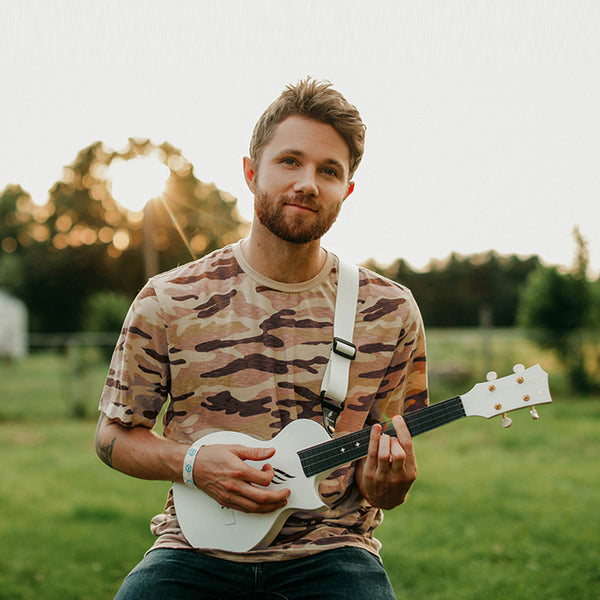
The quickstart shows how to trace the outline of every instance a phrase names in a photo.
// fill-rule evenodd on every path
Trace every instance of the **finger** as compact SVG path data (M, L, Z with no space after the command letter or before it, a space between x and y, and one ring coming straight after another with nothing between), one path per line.
M397 415L392 418L392 422L396 433L396 437L403 447L406 443L410 443L412 446L412 437L404 419L399 415Z
M376 465L378 460L379 444L380 439L382 434L382 428L380 424L375 424L371 430L369 442L367 461L373 465Z
M391 470L391 476L393 477L403 472L406 458L406 454L404 449L400 443L396 438L392 438L390 445L390 457L389 462Z
M404 420L401 416L396 416L392 419L396 432L396 436L404 454L404 458L402 462L402 468L409 475L409 479L414 480L417 476L418 471L412 437Z
M235 453L243 460L259 461L266 460L274 455L277 450L273 447L250 447L241 445L235 446Z
M390 453L391 437L386 434L382 434L379 441L378 456L378 460L381 466L385 466L389 463L390 457Z
M218 499L219 503L224 506L245 512L252 512L267 513L285 506L290 493L289 489L278 490L276 491L267 490L242 482L237 482L236 490L227 493Z
M404 419L400 416L396 415L392 420L396 432L396 436L405 453L410 457L414 457L414 450L412 437Z
M394 463L403 462L406 457L406 453L403 447L397 438L391 438L390 447L390 462Z
M260 469L253 465L246 462L247 460L254 461L266 460L275 454L275 448L261 448L240 446L236 448L235 453L242 461L239 467L239 471L235 473L236 477L249 483L267 487L272 481L274 474L273 468L268 464L264 464Z

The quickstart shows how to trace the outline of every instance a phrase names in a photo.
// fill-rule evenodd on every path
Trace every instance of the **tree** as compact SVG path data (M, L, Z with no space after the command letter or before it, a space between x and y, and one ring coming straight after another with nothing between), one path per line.
M2 252L0 256L0 288L18 297L22 297L25 273L24 258L26 247L31 243L32 235L36 233L34 228L33 209L34 205L29 194L18 185L8 185L0 196L0 248Z
M121 152L110 150L100 141L81 150L72 163L64 168L62 178L51 188L49 202L38 207L20 186L8 186L0 195L0 245L3 255L0 265L0 277L9 270L19 269L21 280L10 285L10 291L26 302L29 312L32 331L76 331L82 328L86 298L100 291L124 292L131 299L145 282L143 251L142 216L119 205L111 195L108 166L116 159L129 160L155 152L171 171L165 193L155 206L156 226L152 241L157 251L160 270L167 270L239 239L247 225L238 214L235 199L212 184L203 183L195 177L193 167L176 148L167 143L155 147L149 140L130 139L127 147Z
M523 292L519 308L519 324L526 329L530 337L540 345L552 349L565 367L572 389L581 392L589 391L592 384L592 377L588 368L584 342L586 329L592 325L593 303L592 288L587 277L587 251L586 244L576 228L575 237L577 252L575 264L571 273L562 273L555 267L547 267L541 266L531 275Z
M487 308L491 313L493 324L498 327L510 327L516 325L516 315L520 290L530 273L536 269L540 262L538 257L534 256L523 259L517 256L501 256L493 251L464 257L454 252L444 261L433 261L425 272L414 271L405 260L399 259L386 268L382 268L372 261L366 266L411 289L420 307L426 326L431 327L474 327L478 325L482 308Z

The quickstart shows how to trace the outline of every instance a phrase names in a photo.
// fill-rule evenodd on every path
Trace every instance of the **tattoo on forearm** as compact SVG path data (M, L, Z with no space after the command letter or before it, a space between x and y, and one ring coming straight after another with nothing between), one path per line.
M102 445L98 444L97 451L100 458L103 462L112 468L113 466L112 456L114 444L116 440L115 436L110 443L106 445Z
M106 415L102 414L99 420L96 431L96 438L95 442L97 454L102 461L113 469L112 453L115 441L116 441L116 435L109 444L103 445L100 440L100 435L99 435L101 427L106 419Z

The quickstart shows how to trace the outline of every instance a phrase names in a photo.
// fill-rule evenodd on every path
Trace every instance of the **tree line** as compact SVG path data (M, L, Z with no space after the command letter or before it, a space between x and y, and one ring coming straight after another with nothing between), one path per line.
M383 268L373 261L369 261L366 266L379 273L409 288L415 297L421 310L426 327L475 327L483 323L499 327L512 327L516 325L520 294L529 276L542 265L538 256L522 258L516 255L502 256L493 251L480 254L463 256L453 253L444 261L433 261L425 271L416 271L403 259L398 259L389 266Z
M520 327L540 346L550 349L563 365L572 389L583 392L600 389L600 279L590 280L588 246L579 229L574 228L575 260L571 270L544 265L537 255L524 258L514 255L502 256L493 251L469 256L460 256L453 252L445 262L433 262L426 271L416 272L401 258L384 269L371 260L368 266L383 275L410 288L420 307L426 327Z
M156 256L156 271L167 270L243 237L249 224L240 217L233 196L196 178L192 164L171 144L154 145L148 140L130 139L126 149L116 153L99 141L81 150L50 190L47 203L39 207L18 184L8 185L0 194L0 288L26 302L32 332L117 331L129 304L146 280L144 243L149 241ZM411 289L420 307L426 327L524 326L538 343L553 349L570 370L573 381L588 383L598 378L600 355L598 342L582 344L583 333L595 340L600 329L600 281L589 280L587 243L575 229L575 262L570 271L544 265L538 256L504 256L493 251L467 256L452 253L445 261L433 261L426 270L416 271L401 257L386 267L370 259L365 266ZM164 195L145 209L145 213L133 213L113 199L108 170L113 160L132 160L157 152L170 171ZM143 220L152 218L154 225L151 237L143 229Z

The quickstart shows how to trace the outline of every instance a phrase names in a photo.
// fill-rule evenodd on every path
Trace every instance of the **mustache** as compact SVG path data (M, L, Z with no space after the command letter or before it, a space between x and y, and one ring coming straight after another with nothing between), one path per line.
M282 195L279 200L285 205L293 205L308 209L318 213L319 208L318 204L313 201L312 197L301 194L291 194L287 195Z

